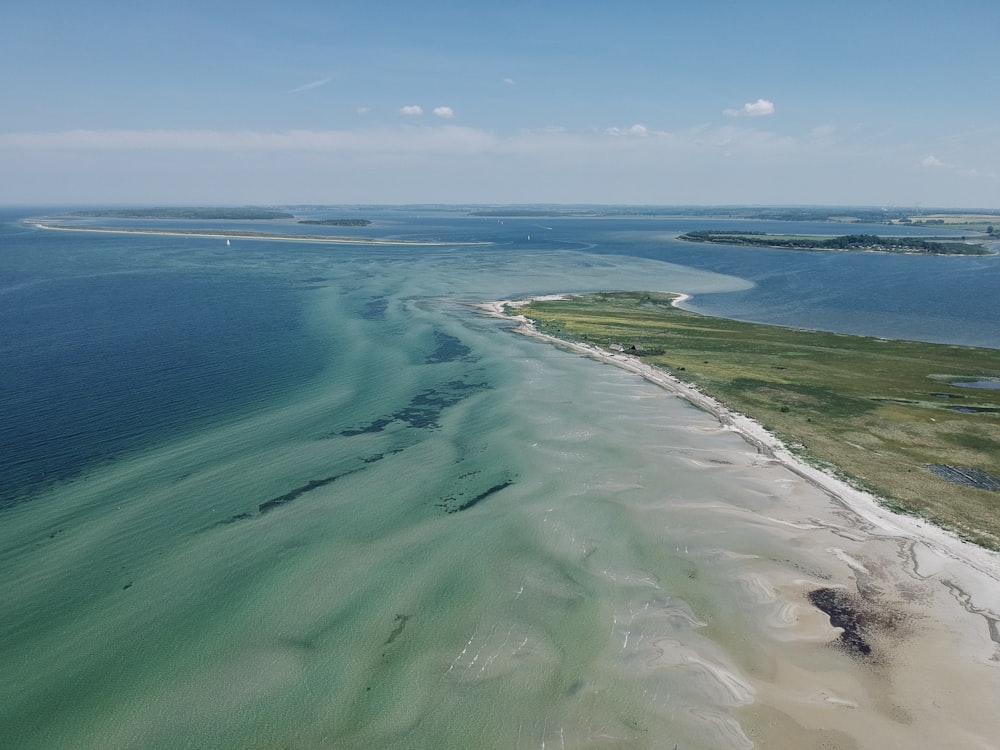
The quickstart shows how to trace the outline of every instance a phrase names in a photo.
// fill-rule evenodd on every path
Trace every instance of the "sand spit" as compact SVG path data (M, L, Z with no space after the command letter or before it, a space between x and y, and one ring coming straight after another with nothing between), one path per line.
M364 244L397 246L401 245L426 246L486 245L492 243L482 242L448 242L378 238L359 238L339 236L311 235L299 235L231 230L215 230L116 228L69 226L32 222L32 226L39 229L82 232L93 232L115 234L132 234L199 237L216 237L222 239L233 239L268 240L336 244Z
M806 463L756 421L733 411L688 383L633 356L606 350L598 346L569 341L539 332L530 320L522 316L507 316L505 308L516 308L532 301L563 299L567 295L553 295L529 300L486 302L480 308L495 316L517 321L516 332L551 343L634 373L674 393L717 418L724 427L738 433L762 455L779 463L823 491L887 536L912 538L924 543L946 557L964 564L986 576L1000 587L1000 555L963 541L954 535L918 518L896 514L883 507L875 496L852 486L834 475ZM990 608L1000 614L1000 588L994 592ZM689 295L681 295L674 301L675 306L689 299Z
M532 300L504 300L477 305L487 315L517 322L515 331L633 373L673 393L715 417L723 429L740 435L756 451L755 466L775 471L775 482L800 486L787 492L789 511L779 518L747 517L747 523L770 523L777 539L807 556L815 568L795 571L780 567L786 553L776 548L772 560L749 560L740 578L767 614L761 617L770 646L763 642L750 646L743 669L754 690L754 701L740 721L758 747L880 748L885 746L995 748L996 696L1000 694L1000 555L966 542L924 520L891 512L874 497L832 474L804 462L757 422L729 409L691 385L632 356L540 333L528 318L507 312ZM816 659L816 645L849 654L838 666Z

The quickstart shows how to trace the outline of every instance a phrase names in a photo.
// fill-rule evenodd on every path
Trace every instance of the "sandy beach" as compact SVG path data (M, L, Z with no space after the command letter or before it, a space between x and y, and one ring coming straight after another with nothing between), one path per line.
M338 244L367 244L396 246L401 245L424 246L454 246L491 244L482 242L447 242L376 238L313 235L293 235L263 232L212 230L184 230L63 226L39 222L30 222L33 227L47 230L117 234L132 234L162 236L213 237L223 239L234 239L267 240Z
M761 514L748 516L747 523L766 525L776 541L772 559L747 558L740 574L760 611L741 614L761 620L760 639L746 650L740 669L719 677L743 697L739 714L748 747L911 748L996 748L997 697L1000 693L1000 556L964 541L918 518L891 513L875 497L822 470L803 462L763 427L671 375L630 356L541 334L526 317L506 313L530 300L507 300L480 304L485 314L518 322L515 331L630 372L677 395L718 420L720 430L738 434L750 447L753 468L770 468L780 502L771 502ZM784 545L810 560L810 567L786 565ZM853 648L849 642L855 630L865 639L866 652ZM844 604L848 612L837 612L831 600Z

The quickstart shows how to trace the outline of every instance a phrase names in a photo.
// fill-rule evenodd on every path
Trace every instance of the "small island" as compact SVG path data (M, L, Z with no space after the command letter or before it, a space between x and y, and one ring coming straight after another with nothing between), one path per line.
M767 248L813 251L857 251L925 254L934 255L988 255L993 253L985 246L961 241L940 241L914 237L891 237L867 234L855 234L833 237L776 234L748 231L725 231L705 230L688 232L679 236L681 240L704 243L769 247Z
M350 227L362 227L369 226L372 222L366 219L327 219L317 220L301 219L296 223L307 225L329 226Z

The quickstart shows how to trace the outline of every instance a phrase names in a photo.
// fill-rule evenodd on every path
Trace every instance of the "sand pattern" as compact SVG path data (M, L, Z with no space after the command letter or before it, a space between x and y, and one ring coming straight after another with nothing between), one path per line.
M52 263L62 248L80 271L118 273L124 263L219 274L219 290L245 273L296 287L313 375L203 424L83 469L4 511L0 530L4 611L0 628L0 746L24 749L227 748L656 748L694 750L777 748L993 747L1000 676L996 558L914 519L893 517L870 498L791 458L765 431L624 356L588 349L583 357L511 332L512 320L483 314L474 302L542 290L663 287L698 292L746 289L748 282L641 258L575 252L536 237L531 248L336 246L255 240L235 254L216 238L29 231L22 234L47 250L24 252L22 262Z

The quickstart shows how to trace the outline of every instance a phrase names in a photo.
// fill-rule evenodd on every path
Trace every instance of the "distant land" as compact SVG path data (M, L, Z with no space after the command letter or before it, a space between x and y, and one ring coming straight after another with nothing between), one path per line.
M342 226L361 227L370 225L372 222L366 219L335 219L309 220L301 219L296 223L308 225L333 226Z
M487 217L596 217L631 216L769 220L774 221L823 221L849 223L897 224L923 226L940 226L944 228L988 233L989 227L995 224L1000 234L1000 209L925 209L913 207L827 206L669 206L554 205L542 204L538 205L522 205L470 207L469 215Z
M77 211L71 214L77 217L148 219L227 220L261 220L294 219L294 215L286 212L255 207L165 207L161 208L154 207L150 208L100 209Z
M160 219L195 220L247 220L251 221L292 220L296 219L294 214L278 210L254 207L152 207L150 208L98 209L76 211L69 215L74 217L93 218ZM298 224L325 226L360 227L369 226L372 222L366 219L350 218L332 219L297 219Z
M856 234L833 237L824 237L804 235L783 235L749 231L714 231L693 231L678 236L681 240L716 244L760 246L781 249L813 251L855 251L905 253L918 253L940 255L984 255L993 254L986 246L977 243L938 241L915 237L888 237L866 234Z
M488 242L447 242L432 240L415 240L388 238L293 234L265 231L255 231L224 229L118 227L77 226L52 223L46 220L27 220L35 228L49 230L102 233L199 237L216 237L224 239L255 239L338 244L396 245L425 246L459 245L464 246L492 244Z
M418 207L425 209L460 211L476 217L546 218L617 217L736 219L780 221L811 221L921 226L993 235L994 226L1000 236L1000 209L949 209L906 207L836 206L742 206L736 205L704 206L610 205L583 204L461 205L437 205L431 204ZM295 220L294 207L287 209L251 206L232 207L151 207L101 208L77 211L72 216L140 219L251 220ZM325 223L332 226L362 226L360 219L301 219L301 223ZM405 206L372 206L363 207L382 210L388 208L409 208ZM309 206L310 211L319 208L336 210L338 206ZM355 211L362 207L344 205L341 209Z

